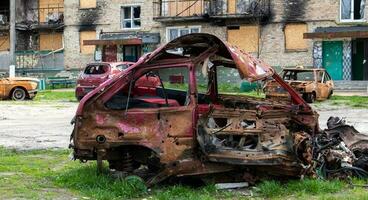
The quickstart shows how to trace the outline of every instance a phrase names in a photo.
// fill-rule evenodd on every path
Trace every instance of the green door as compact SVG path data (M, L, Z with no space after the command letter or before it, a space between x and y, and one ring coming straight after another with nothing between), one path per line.
M331 76L333 80L342 80L343 78L343 45L342 41L323 41L323 48L322 46L323 54L323 66L328 72Z

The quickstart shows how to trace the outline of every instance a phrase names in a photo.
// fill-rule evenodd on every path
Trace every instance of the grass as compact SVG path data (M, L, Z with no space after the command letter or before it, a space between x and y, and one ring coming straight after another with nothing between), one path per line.
M94 162L85 164L75 161L70 161L68 158L69 150L46 150L18 151L6 149L0 147L0 199L55 199L59 198L68 199L125 199L157 199L161 200L178 199L247 199L238 193L226 191L219 191L215 189L214 185L210 184L206 186L195 188L183 185L166 185L156 186L151 189L146 188L141 179L133 176L123 180L110 177L107 173L98 175L96 169ZM264 181L257 185L253 192L258 199L368 199L368 191L360 187L350 187L347 183L340 181L330 181L311 179L306 179L301 181L295 180L284 183L273 181ZM360 180L354 179L353 182L360 185L367 184L367 180Z
M368 97L366 96L332 96L330 100L331 104L333 105L342 106L346 106L356 108L368 108Z
M77 102L76 97L75 99L75 94L74 90L59 90L61 91L55 90L45 90L43 91L39 91L35 98L34 97L34 101L62 101L73 102Z

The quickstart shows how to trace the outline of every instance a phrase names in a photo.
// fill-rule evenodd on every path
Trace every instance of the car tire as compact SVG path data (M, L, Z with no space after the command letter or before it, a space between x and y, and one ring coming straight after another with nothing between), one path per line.
M305 99L307 103L314 103L316 99L316 96L314 92L306 94L306 98Z
M26 91L24 89L20 88L15 88L12 93L12 99L16 101L21 101L25 100L26 96Z
M330 99L333 94L333 91L331 91L328 96L327 99Z

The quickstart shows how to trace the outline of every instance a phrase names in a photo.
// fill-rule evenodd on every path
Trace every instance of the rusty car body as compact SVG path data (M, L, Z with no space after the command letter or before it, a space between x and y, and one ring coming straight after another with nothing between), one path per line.
M112 79L105 82L82 99L76 113L70 147L74 150L74 158L82 161L97 160L98 168L102 167L103 160L108 160L110 169L140 175L151 185L173 176L194 176L203 177L224 174L239 178L249 177L247 174L295 177L313 173L314 148L313 143L314 136L321 134L318 122L318 114L267 64L209 34L198 33L182 36L144 56L135 64ZM217 71L219 66L238 69L241 78L253 81L272 78L291 95L291 102L281 102L244 96L218 94ZM135 81L142 77L160 77L161 87L156 88L156 95L140 95L135 86ZM185 76L188 86L181 90L165 88L165 78L161 70L168 70L171 74L179 72ZM197 83L205 78L208 86L206 92L200 93ZM145 176L140 173L140 169L146 169Z
M285 82L286 82L303 97L303 99L309 103L312 103L316 100L322 101L327 99L331 97L333 93L334 87L334 83L330 76L326 70L321 68L309 68L297 67L295 68L284 68L281 73L281 76ZM267 98L290 98L289 94L275 81L268 81L265 85L264 90Z
M12 99L18 101L24 100L27 99L33 99L37 93L38 92L38 88L39 80L34 78L22 77L14 77L10 78L0 78L0 99Z

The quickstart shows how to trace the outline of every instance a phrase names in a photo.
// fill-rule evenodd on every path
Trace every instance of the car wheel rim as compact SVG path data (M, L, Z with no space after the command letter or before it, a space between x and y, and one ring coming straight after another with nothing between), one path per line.
M16 99L23 99L24 97L24 92L21 90L17 90L14 92L14 96L12 96Z

